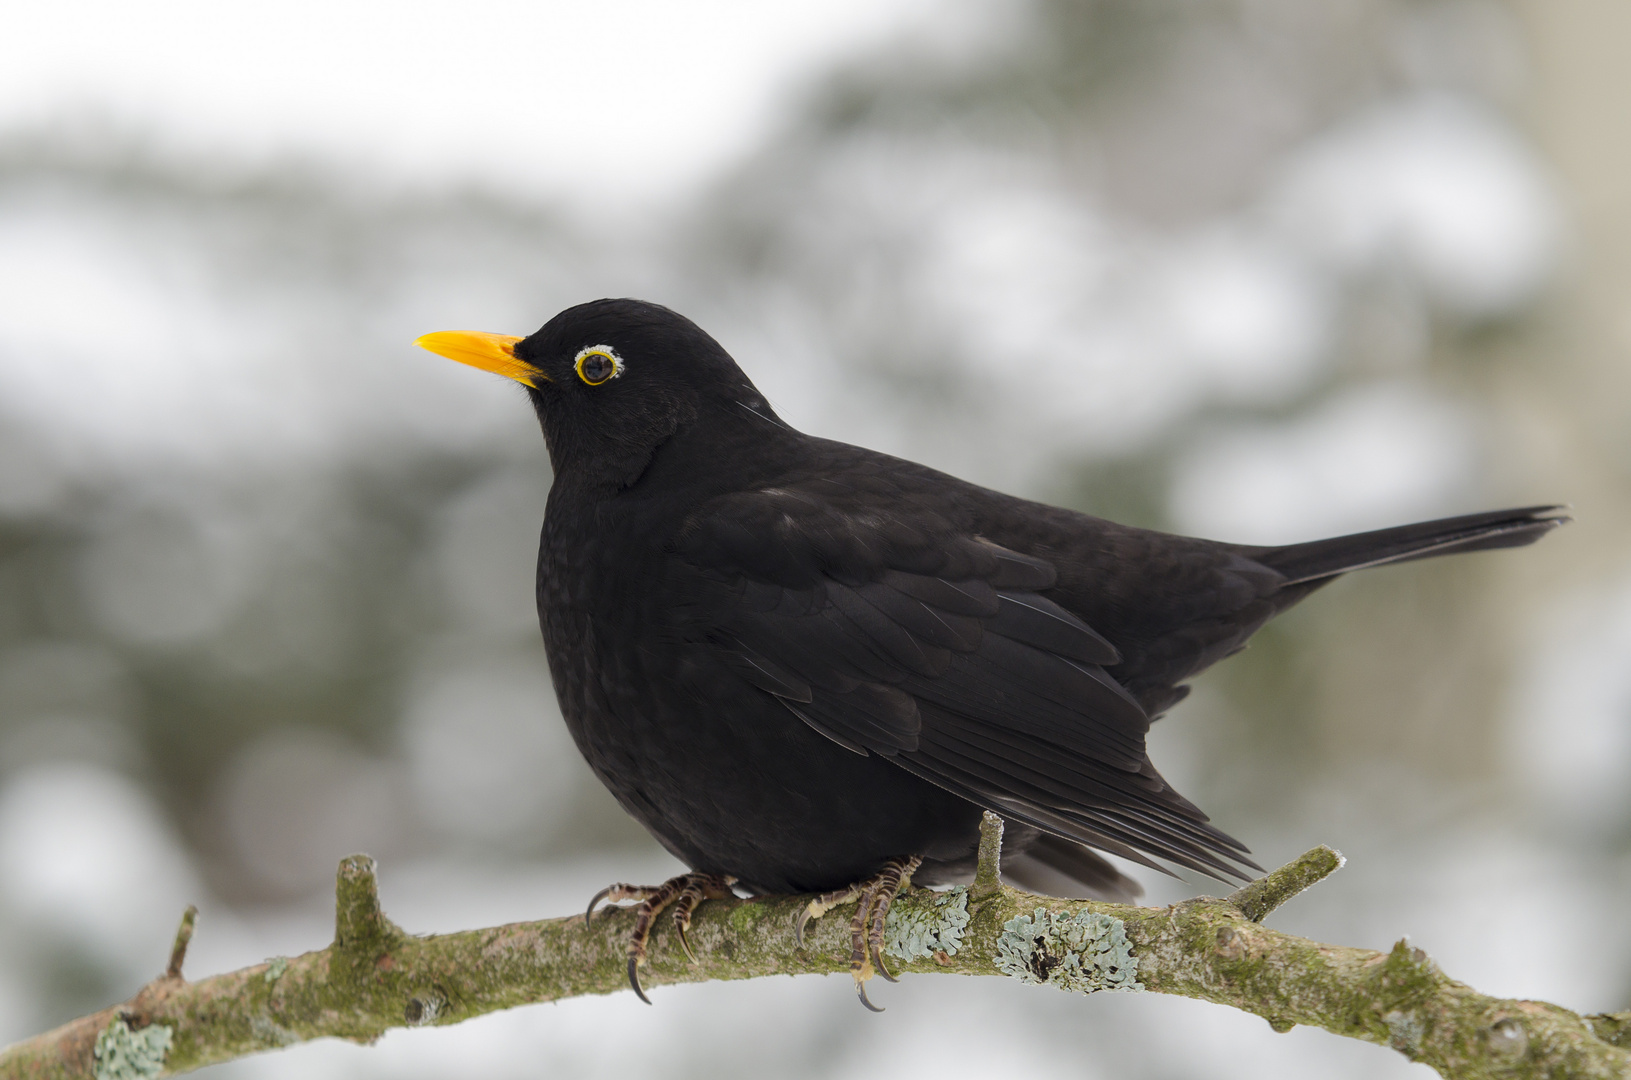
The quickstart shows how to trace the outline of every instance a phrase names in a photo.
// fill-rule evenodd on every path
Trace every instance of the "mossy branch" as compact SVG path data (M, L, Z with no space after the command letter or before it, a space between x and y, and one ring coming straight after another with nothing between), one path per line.
M1321 944L1263 927L1262 916L1340 866L1340 855L1319 847L1225 899L1200 898L1160 909L1039 897L1001 885L996 876L1002 823L990 816L982 827L980 871L973 888L948 893L917 889L901 896L890 913L890 952L898 972L1009 976L1078 991L1139 989L1212 1001L1262 1016L1280 1032L1300 1023L1387 1046L1454 1078L1631 1077L1631 1013L1584 1017L1547 1003L1492 998L1446 977L1424 953L1401 940L1389 953ZM184 917L168 971L123 1003L0 1051L0 1080L156 1078L324 1036L371 1043L392 1027L446 1025L517 1005L625 990L625 943L633 921L629 911L599 917L588 927L581 915L441 935L409 936L380 911L373 860L352 855L338 873L335 941L324 949L190 982L180 974L193 914ZM814 923L803 948L795 946L791 927L802 900L776 897L704 903L689 935L699 963L688 963L667 921L661 919L642 978L649 989L671 983L848 971L848 919L834 916Z
M1230 895L1227 900L1236 907L1252 922L1262 922L1265 917L1288 901L1345 865L1345 857L1332 848L1322 845L1307 852L1292 862L1253 881Z

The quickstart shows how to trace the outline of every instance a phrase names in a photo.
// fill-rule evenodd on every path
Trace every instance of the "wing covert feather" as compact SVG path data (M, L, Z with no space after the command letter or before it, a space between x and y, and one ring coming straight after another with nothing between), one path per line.
M770 489L719 498L689 518L672 550L712 585L694 607L688 631L747 682L773 696L811 728L854 753L875 754L961 797L1051 833L1154 866L1149 855L1214 875L1241 876L1229 860L1246 862L1242 848L1158 777L1144 749L1150 717L1107 669L1122 661L1116 645L1045 593L1058 579L1051 562L960 531L931 516L906 521L877 514L846 514L827 499L804 491Z

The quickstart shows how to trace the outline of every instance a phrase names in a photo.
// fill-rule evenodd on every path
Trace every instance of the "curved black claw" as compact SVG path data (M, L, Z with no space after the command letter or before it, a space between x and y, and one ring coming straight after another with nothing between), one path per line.
M584 916L586 926L590 923L596 908L599 904L609 896L615 886L608 886L595 893L589 903Z
M638 973L639 958L635 956L629 956L627 969L630 985L640 1000L648 1005L653 1004L643 991L639 980Z
M676 932L683 951L692 965L695 966L699 963L694 954L689 944L687 936L686 925L678 920L676 920Z
M886 1010L871 1003L867 995L864 981L857 980L855 984L859 1000L864 1007L875 1013L884 1013Z

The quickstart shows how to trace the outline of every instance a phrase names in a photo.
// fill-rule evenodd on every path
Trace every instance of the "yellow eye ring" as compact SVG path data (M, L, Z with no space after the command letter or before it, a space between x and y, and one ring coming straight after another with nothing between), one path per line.
M592 386L598 386L620 376L624 369L624 362L609 345L595 345L583 349L576 356L574 366L576 373L583 382Z

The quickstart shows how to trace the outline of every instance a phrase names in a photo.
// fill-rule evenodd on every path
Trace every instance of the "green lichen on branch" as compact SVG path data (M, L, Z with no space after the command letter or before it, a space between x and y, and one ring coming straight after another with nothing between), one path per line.
M1101 983L1197 998L1256 1013L1281 1031L1302 1023L1395 1049L1451 1078L1579 1077L1588 1080L1631 1077L1631 1052L1619 1046L1631 1021L1624 1013L1585 1018L1553 1005L1491 998L1447 977L1425 954L1403 941L1388 953L1326 945L1281 933L1252 920L1306 885L1309 872L1336 865L1318 848L1230 900L1202 898L1161 909L1038 897L1003 886L996 880L999 827L983 825L981 871L968 891L910 890L890 909L897 971L988 975L1029 973L1035 981L1077 991ZM391 1028L450 1024L522 1004L626 990L626 944L634 913L616 910L586 925L581 915L441 935L409 936L380 911L373 861L358 855L343 861L337 879L335 941L323 949L188 983L177 964L129 1001L0 1051L0 1080L76 1080L98 1076L97 1046L128 1035L152 1049L170 1032L155 1072L130 1075L169 1075L322 1036L370 1042ZM696 911L689 936L699 962L689 963L667 920L660 920L642 976L649 990L671 983L847 971L850 945L846 918L814 922L803 947L795 945L791 926L807 897L707 901ZM138 1052L122 1042L114 1053L136 1063ZM1037 965L1041 940L1048 962Z
M123 1017L115 1017L97 1036L93 1049L94 1073L96 1080L150 1080L163 1074L166 1057L172 1041L173 1028L158 1023L134 1031Z
M886 920L884 953L892 957L905 961L933 958L938 953L949 957L958 954L969 921L967 888L959 886L948 891L930 894L934 898L926 904L915 906L892 906Z
M1021 915L1007 921L997 943L995 963L1000 972L1025 981L1085 994L1100 991L1140 991L1145 988L1137 981L1138 961L1132 952L1123 920L1088 909L1059 915L1038 907L1031 915Z

